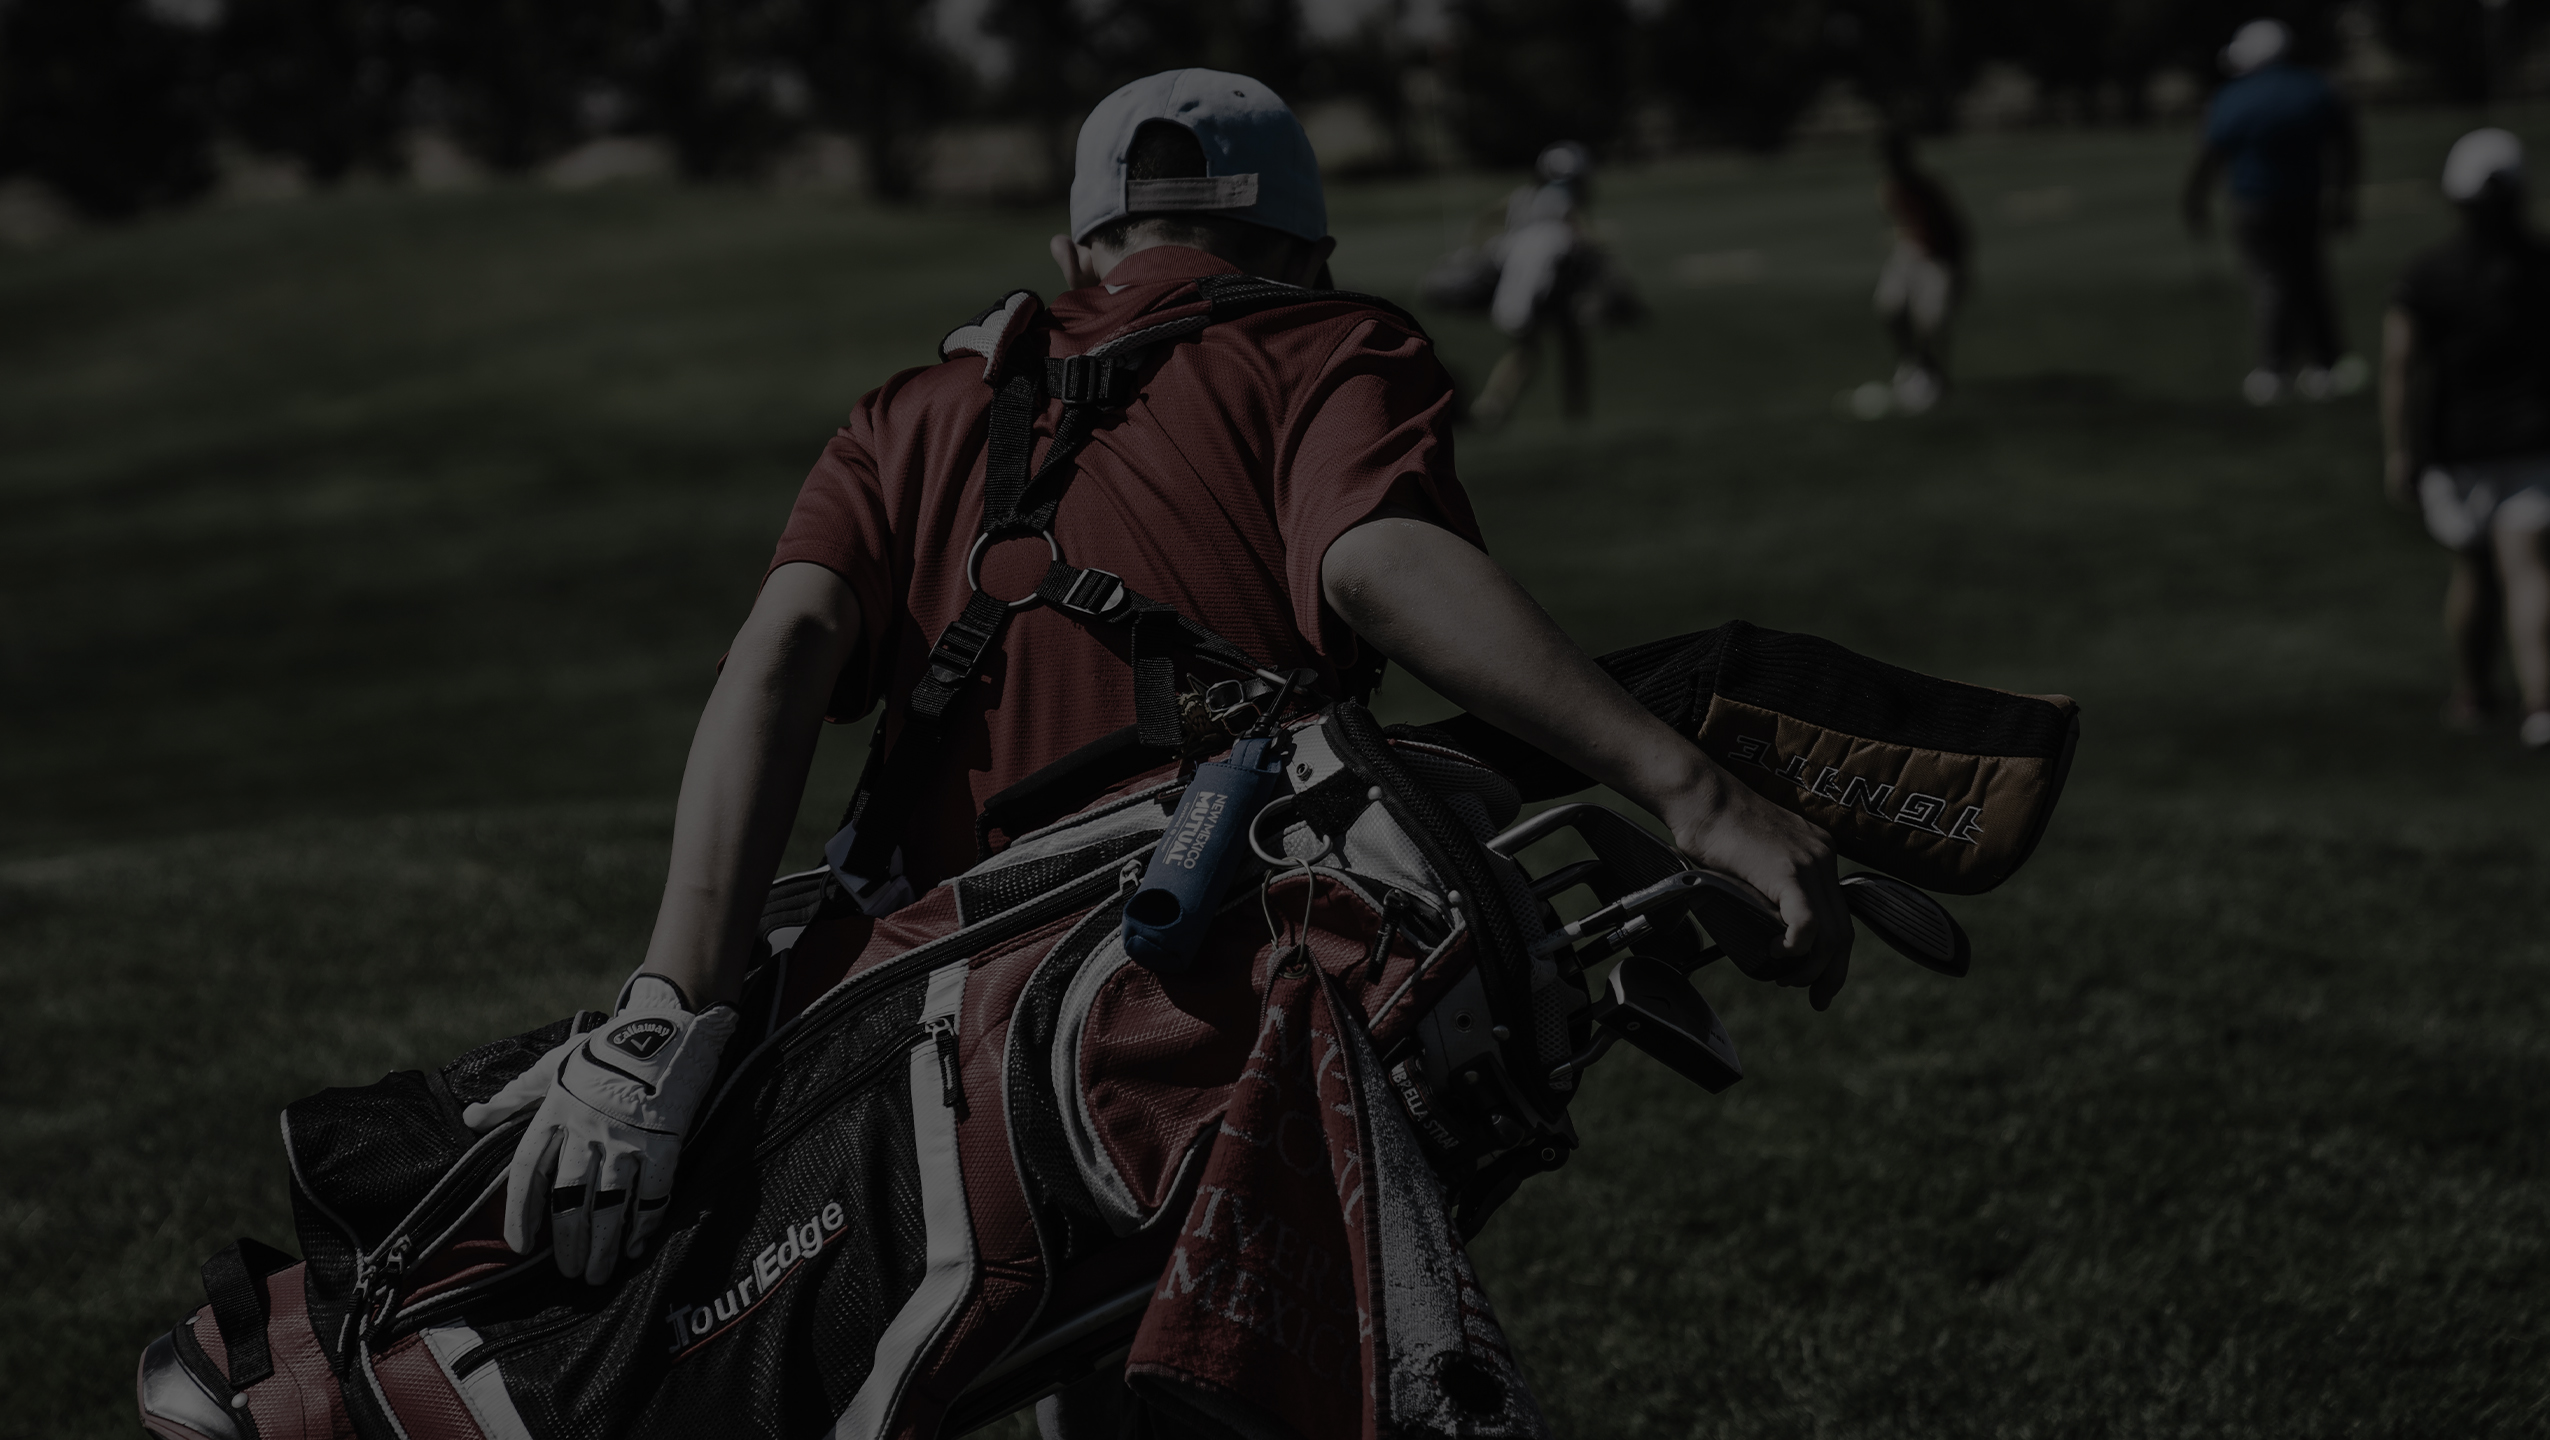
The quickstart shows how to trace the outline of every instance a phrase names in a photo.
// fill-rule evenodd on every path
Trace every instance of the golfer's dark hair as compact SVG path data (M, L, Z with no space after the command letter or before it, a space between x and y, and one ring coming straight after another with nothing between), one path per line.
M1203 249L1251 273L1274 276L1292 264L1309 243L1273 229L1211 213L1175 212L1127 215L1092 230L1082 243L1121 250L1136 239ZM1201 144L1191 129L1178 122L1153 119L1140 124L1127 153L1128 180L1203 178L1208 170Z

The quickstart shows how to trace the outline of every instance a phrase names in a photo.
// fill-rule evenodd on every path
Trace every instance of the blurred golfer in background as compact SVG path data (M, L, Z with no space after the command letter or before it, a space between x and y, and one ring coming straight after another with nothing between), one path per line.
M1533 374L1544 335L1554 335L1558 352L1562 411L1570 418L1581 418L1590 410L1590 375L1577 294L1594 259L1582 212L1589 198L1591 157L1583 145L1562 141L1547 148L1537 162L1539 185L1518 188L1508 200L1504 230L1488 246L1499 276L1488 308L1491 321L1514 342L1494 369L1473 410L1481 424L1499 425L1510 415Z
M2366 377L2362 360L2343 354L2327 273L2325 235L2352 229L2360 144L2353 111L2322 75L2287 60L2292 35L2282 23L2261 18L2242 26L2222 53L2223 68L2234 78L2217 93L2209 108L2203 145L2185 186L2182 211L2193 234L2206 233L2212 183L2227 169L2234 210L2234 233L2252 280L2258 359L2242 386L2252 404L2273 404L2290 393L2315 401L2360 389Z
M1485 313L1512 341L1470 409L1473 420L1491 429L1508 420L1535 373L1544 337L1554 337L1559 353L1562 410L1571 419L1590 412L1590 369L1585 343L1585 330L1603 323L1632 323L1644 315L1644 304L1595 237L1589 218L1591 155L1583 145L1564 140L1546 148L1538 158L1536 183L1516 188L1501 208L1486 210L1473 226L1470 242L1434 266L1419 282L1419 294L1429 304Z
M2527 748L2550 748L2550 564L2545 564L2544 535L2550 528L2550 252L2525 224L2521 143L2505 130L2489 128L2465 134L2448 153L2442 187L2461 212L2461 233L2421 254L2410 264L2385 315L2381 406L2386 444L2385 486L2396 501L2419 505L2430 533L2456 555L2444 615L2454 675L2445 718L2455 728L2476 729L2496 710L2493 676L2500 620L2511 648L2524 714L2519 733Z
M1898 361L1888 399L1894 409L1907 414L1925 413L1944 395L1947 382L1946 345L1949 324L1966 288L1970 242L1968 230L1945 185L1918 166L1908 134L1890 127L1881 139L1881 157L1885 172L1880 198L1894 226L1894 243L1880 273L1874 299L1878 315L1894 345Z

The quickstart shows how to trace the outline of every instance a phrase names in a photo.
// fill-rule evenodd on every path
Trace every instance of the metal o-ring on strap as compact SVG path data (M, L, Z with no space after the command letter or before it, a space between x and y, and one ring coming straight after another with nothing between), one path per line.
M988 547L997 539L1028 538L1024 536L1000 536L988 531L978 536L968 556L965 567L965 575L971 589L977 593L982 593L980 570L983 557ZM1031 590L1026 596L1000 602L1013 611L1031 608L1042 602L1041 591ZM1048 546L1050 559L1058 563L1062 558L1059 546L1051 530L1036 532Z

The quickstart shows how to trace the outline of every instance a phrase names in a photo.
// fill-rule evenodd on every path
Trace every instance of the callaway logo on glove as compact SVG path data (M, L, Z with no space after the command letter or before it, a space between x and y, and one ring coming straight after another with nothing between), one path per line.
M463 1122L482 1134L535 1103L539 1106L518 1145L507 1180L505 1239L519 1254L533 1251L545 1216L561 1273L599 1283L608 1278L622 1251L634 1258L662 1221L683 1136L703 1099L739 1016L723 1003L694 1014L680 988L659 976L640 973L624 986L614 1020L561 1045L489 1100L466 1109Z
M640 1061L651 1059L662 1047L680 1033L671 1022L660 1019L645 1019L619 1026L610 1033L606 1043Z

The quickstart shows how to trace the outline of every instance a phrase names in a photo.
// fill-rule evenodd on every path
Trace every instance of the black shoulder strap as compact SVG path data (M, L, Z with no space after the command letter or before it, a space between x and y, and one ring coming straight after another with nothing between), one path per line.
M1235 645L1168 604L1140 596L1110 572L1074 567L1057 556L1035 595L1007 603L978 590L934 645L923 674L905 703L903 729L889 753L879 722L868 761L826 854L848 891L869 914L883 915L917 898L904 876L900 844L923 785L939 771L950 735L950 709L999 642L1014 611L1046 603L1085 623L1126 624L1135 675L1137 743L1165 755L1179 752L1185 739L1174 678L1179 660L1200 660L1274 686L1284 682ZM1343 301L1378 309L1422 335L1416 320L1387 300L1345 291L1305 289L1247 275L1218 275L1196 282L1205 309L1111 338L1083 355L1006 366L989 412L983 510L975 553L1002 539L1048 535L1063 495L1077 472L1076 461L1101 413L1128 403L1145 353L1226 319L1289 305ZM1065 403L1044 461L1031 467L1035 420L1049 397Z

